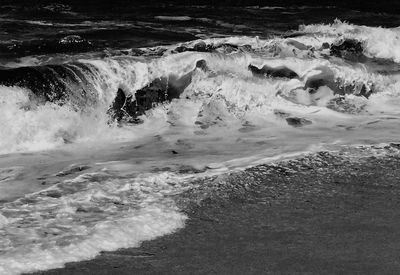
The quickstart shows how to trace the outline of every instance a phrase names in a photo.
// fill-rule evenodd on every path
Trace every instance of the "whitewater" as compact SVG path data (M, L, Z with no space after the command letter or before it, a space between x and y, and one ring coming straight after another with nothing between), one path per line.
M398 140L400 128L400 28L369 27L336 20L330 24L301 25L297 30L268 38L255 36L232 35L212 38L202 38L180 43L111 51L106 54L96 52L73 54L35 55L2 62L0 79L0 274L18 274L60 267L69 262L92 259L102 251L138 246L144 241L175 232L184 227L187 217L175 203L174 197L197 188L207 178L224 176L259 164L288 159L324 150L337 150L345 146L383 144ZM158 20L199 21L199 18L158 16ZM68 43L85 43L77 37L68 37Z

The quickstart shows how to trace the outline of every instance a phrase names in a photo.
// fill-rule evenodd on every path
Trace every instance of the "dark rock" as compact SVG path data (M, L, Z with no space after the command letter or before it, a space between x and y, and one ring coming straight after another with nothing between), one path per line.
M193 46L191 47L187 45L181 45L176 48L175 48L173 52L177 52L179 53L188 51L203 52L214 52L219 50L220 52L229 53L236 51L240 48L236 45L225 43L217 45L211 45L213 44L207 45L204 41L200 41ZM251 46L247 45L243 46L243 49L251 49Z
M90 166L84 165L80 165L82 166L78 166L72 167L66 170L60 172L56 174L57 177L61 177L66 176L83 171L91 168Z
M284 111L280 110L274 110L274 114L279 117L281 118L285 118L285 119L289 117L290 115L290 114Z
M122 89L119 89L113 102L108 111L111 121L134 123L138 123L142 122L136 117L143 115L148 110L152 108L156 105L164 102L168 102L179 97L186 87L191 83L193 71L192 71L179 78L173 75L156 79L152 82L135 93L135 101L132 95L126 95ZM203 59L196 62L195 67L205 71L209 70L205 61Z
M88 213L89 211L81 206L79 206L76 210L77 213Z
M60 198L62 195L59 191L55 190L48 190L48 191L41 193L49 197L54 198Z
M304 89L309 89L310 94L315 93L320 87L325 86L329 88L333 91L335 95L343 95L352 94L358 96L362 96L367 98L374 92L374 88L368 89L365 84L361 83L342 83L336 79L335 75L329 68L325 67L318 67L321 73L308 78L305 84Z
M118 89L115 99L108 111L108 113L110 116L112 121L116 120L119 121L123 118L125 114L125 110L123 108L125 107L126 97L126 96L122 89Z
M312 124L312 122L311 121L304 118L294 117L287 117L286 120L288 124L294 127L301 127L303 126Z
M342 97L338 97L334 98L328 102L326 107L335 111L343 113L354 114L358 114L364 111L366 104L355 104L350 101L346 100L346 98L341 96Z
M363 46L361 42L357 40L353 39L346 39L330 46L330 55L346 59L353 61L363 62L366 58L364 54L363 53Z
M330 44L326 42L325 41L322 45L322 49L326 49L330 48Z
M159 78L150 83L150 84L139 90L135 94L135 101L132 95L126 95L122 89L118 89L115 99L108 112L112 121L136 123L141 121L136 119L157 104L179 97L180 92L176 90L173 85L169 86L169 79L165 78Z
M205 60L200 60L196 62L196 68L198 68L204 71L208 71L211 69L209 69Z
M188 48L184 46L178 46L174 51L179 53L184 52L188 50Z
M199 41L201 42L196 43L193 48L194 51L202 52L206 52L207 50L207 46L205 42L203 41Z
M243 51L248 52L252 51L252 46L247 44L242 46L239 48Z
M254 75L260 77L270 77L287 78L291 79L299 77L297 73L288 68L287 67L281 66L275 68L264 65L261 69L251 64L247 67L253 74Z
M206 44L204 41L201 41L197 43L192 47L185 45L177 46L179 47L175 48L174 52L178 52L179 53L188 51L203 52L210 52L214 50L214 47L211 46Z
M219 45L213 48L213 50L218 50L216 51L222 52L226 54L233 53L231 52L235 52L240 48L236 45L225 43L223 44Z

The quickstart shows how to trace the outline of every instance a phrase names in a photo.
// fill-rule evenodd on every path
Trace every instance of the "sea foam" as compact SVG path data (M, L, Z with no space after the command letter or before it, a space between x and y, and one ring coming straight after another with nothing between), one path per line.
M111 173L104 172L84 174L36 193L28 195L16 201L1 206L0 225L0 274L17 274L59 267L68 262L79 261L94 258L100 251L109 251L125 248L139 246L142 241L149 240L172 232L184 226L186 216L179 211L170 197L185 190L185 175L176 175L169 173L154 174L128 178L119 178Z

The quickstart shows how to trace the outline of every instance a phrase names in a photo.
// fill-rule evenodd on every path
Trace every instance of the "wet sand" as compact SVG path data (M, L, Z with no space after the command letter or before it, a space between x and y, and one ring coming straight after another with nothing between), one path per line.
M263 165L248 169L244 172L208 180L200 189L176 198L177 202L189 217L186 227L176 233L143 243L141 247L103 253L93 260L67 264L65 268L36 273L45 275L54 274L396 274L400 268L400 157L398 153L376 156L369 152L358 158L348 157L348 153L335 155L324 153L277 165ZM394 144L388 151L398 147Z

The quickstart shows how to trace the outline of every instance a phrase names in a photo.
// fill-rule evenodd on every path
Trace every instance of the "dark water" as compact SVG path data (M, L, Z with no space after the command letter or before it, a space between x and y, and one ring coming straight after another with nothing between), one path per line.
M49 3L45 4L21 5L11 3L0 7L0 54L3 59L39 54L97 52L107 52L112 50L160 45L192 40L199 38L238 35L258 36L262 38L267 38L273 35L281 35L296 29L302 24L331 23L336 18L359 25L394 27L400 25L400 15L381 11L361 11L356 9L332 5L315 5L311 6L279 5L267 6L259 5L238 7L197 5L190 6L176 5L160 5L148 6L124 3L112 5L80 4L59 4Z

